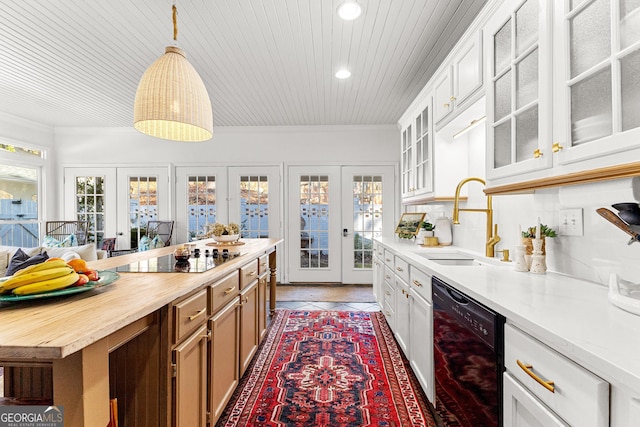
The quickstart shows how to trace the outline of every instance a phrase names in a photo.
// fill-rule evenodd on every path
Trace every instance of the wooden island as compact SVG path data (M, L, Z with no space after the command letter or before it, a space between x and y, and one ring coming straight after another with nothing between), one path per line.
M0 365L5 367L5 393L14 397L50 397L55 405L64 406L66 427L87 427L106 426L109 422L110 400L117 397L119 425L197 427L215 424L255 352L267 326L267 299L272 313L276 307L276 248L281 239L242 239L245 244L228 249L243 254L203 273L139 273L121 272L119 280L105 287L66 297L0 305ZM104 270L173 253L175 246L90 262L90 268ZM205 240L195 243L203 254L213 241Z

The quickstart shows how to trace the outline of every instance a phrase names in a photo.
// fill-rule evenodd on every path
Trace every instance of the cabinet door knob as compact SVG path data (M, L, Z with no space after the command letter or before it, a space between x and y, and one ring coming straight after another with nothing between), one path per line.
M443 106L446 110L447 109L450 107L450 104L448 103L444 103Z
M556 153L560 151L564 148L559 142L554 142L552 146L552 150L555 154Z
M456 97L455 96L451 96L450 99L450 101L455 101L456 99Z
M539 149L535 149L533 153L534 157L534 158L538 158L542 157L543 154L541 150Z

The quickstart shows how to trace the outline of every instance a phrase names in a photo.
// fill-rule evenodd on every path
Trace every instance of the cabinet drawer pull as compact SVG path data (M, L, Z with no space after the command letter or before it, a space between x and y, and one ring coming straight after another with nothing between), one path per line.
M236 288L235 286L230 288L229 288L224 291L224 294L227 295L231 294Z
M385 275L386 280L387 279L391 279L391 276L389 275Z
M445 109L448 109L450 105L449 103L444 103L443 106Z
M552 144L552 150L555 154L556 153L560 151L564 148L559 142L556 142Z
M386 258L384 259L388 262L392 261L390 260L392 259Z
M247 273L247 276L252 277L256 275L258 273L254 271L250 271L252 272Z
M193 315L192 315L187 318L191 321L195 320L198 317L202 315L206 312L206 307L204 308Z
M405 271L400 267L396 267L396 270L400 272Z
M533 367L532 365L527 365L520 361L521 360L516 360L519 367L532 378L541 385L548 390L553 393L555 393L554 381L546 381L542 379L532 371Z
M456 99L456 97L455 96L451 96L450 99L450 101L455 101Z
M266 267L267 263L265 262L261 263L260 264L261 267Z
M414 284L419 287L420 287L424 286L418 281L414 279L413 281L413 285Z
M539 149L535 149L533 153L534 158L538 158L542 157L543 154L541 150Z
M390 296L392 294L388 291L385 291L385 294Z

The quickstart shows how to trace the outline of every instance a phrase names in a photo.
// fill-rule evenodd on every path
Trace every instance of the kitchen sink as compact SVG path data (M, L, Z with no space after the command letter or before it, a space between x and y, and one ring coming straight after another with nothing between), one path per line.
M435 263L443 265L470 266L476 266L483 265L483 263L476 259L463 254L453 253L422 253L418 252L417 255L425 258Z
M476 266L483 265L478 260L471 258L460 258L448 259L438 258L434 259L430 258L426 258L438 264L445 265L468 266Z

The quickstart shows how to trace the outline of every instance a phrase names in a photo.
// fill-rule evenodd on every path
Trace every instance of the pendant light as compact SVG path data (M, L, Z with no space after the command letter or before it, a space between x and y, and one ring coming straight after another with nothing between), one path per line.
M155 61L144 73L137 88L134 106L134 128L148 135L164 139L189 142L202 141L210 139L213 133L213 117L210 99L206 88L202 80L192 65L187 61L185 53L180 49L174 46L167 46L165 54ZM174 4L172 10L174 33L173 39L177 41L177 10Z

